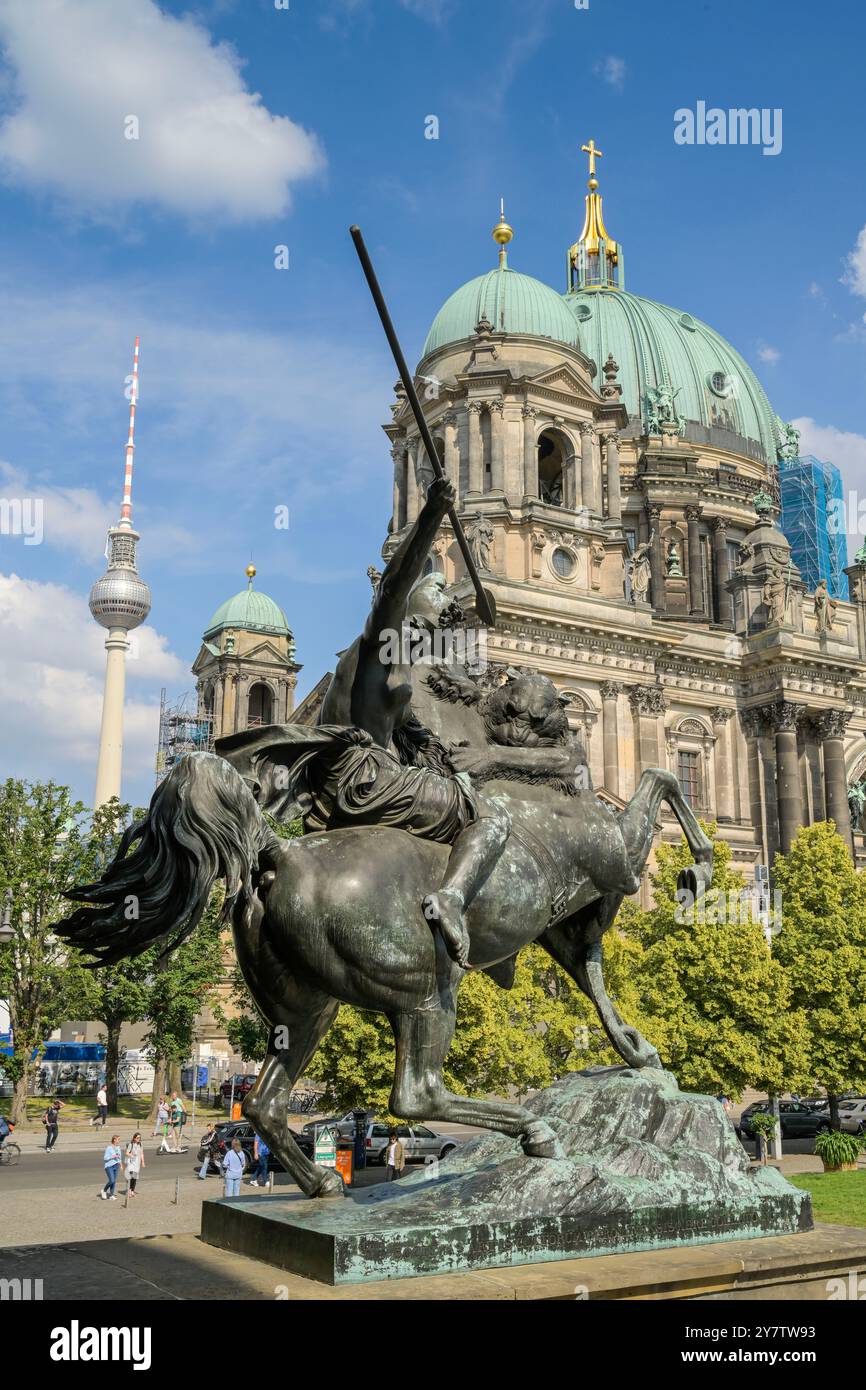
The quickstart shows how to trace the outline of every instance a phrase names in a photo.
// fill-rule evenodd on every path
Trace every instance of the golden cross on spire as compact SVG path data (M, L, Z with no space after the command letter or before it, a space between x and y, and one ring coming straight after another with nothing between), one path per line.
M595 161L597 157L603 157L603 153L595 145L594 139L590 139L589 143L581 145L581 152L586 152L589 156L589 172L591 177L594 177L596 170Z

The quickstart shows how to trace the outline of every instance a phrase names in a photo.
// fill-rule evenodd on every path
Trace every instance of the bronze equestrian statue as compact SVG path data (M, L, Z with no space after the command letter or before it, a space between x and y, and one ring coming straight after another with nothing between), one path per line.
M191 754L181 760L155 792L146 819L129 829L102 879L69 895L82 905L57 930L102 965L133 956L162 940L169 951L193 931L218 880L226 880L225 910L243 977L271 1032L266 1059L243 1111L308 1197L340 1195L342 1179L304 1157L287 1128L289 1097L342 1003L386 1014L395 1035L396 1063L390 1110L409 1120L442 1120L482 1126L517 1136L529 1156L556 1157L558 1140L550 1126L516 1103L455 1095L445 1088L442 1072L455 1027L457 990L468 969L484 969L507 988L519 950L533 941L542 945L593 1002L613 1047L631 1067L660 1066L655 1049L621 1018L605 990L600 939L613 923L623 896L637 891L662 801L674 810L695 858L681 883L696 894L710 883L713 851L670 771L646 770L629 805L617 814L594 795L557 689L538 673L509 670L493 680L454 663L408 669L398 660L382 661L382 633L411 621L432 627L450 602L440 583L421 579L431 542L454 495L447 483L434 483L417 522L380 577L366 630L341 658L317 728L285 724L222 739L219 754ZM303 814L307 834L287 841L275 835L262 810L285 820ZM130 895L138 900L138 920L126 920Z

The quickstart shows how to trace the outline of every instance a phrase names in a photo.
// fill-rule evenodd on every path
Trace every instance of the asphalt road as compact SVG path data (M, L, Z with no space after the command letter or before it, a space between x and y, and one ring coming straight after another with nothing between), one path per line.
M0 1200L4 1194L92 1187L98 1192L105 1180L101 1161L102 1149L70 1150L65 1153L59 1147L51 1156L38 1149L23 1153L17 1165L0 1167ZM149 1178L173 1178L179 1176L186 1181L193 1178L199 1166L195 1161L197 1145L186 1154L157 1156L145 1149L146 1167L140 1180L143 1187ZM355 1188L373 1185L384 1180L386 1171L379 1165L356 1173ZM206 1195L217 1196L221 1194L221 1180L215 1173L206 1179ZM276 1172L274 1176L275 1187L292 1186L287 1174ZM119 1185L121 1192L126 1184L121 1174Z

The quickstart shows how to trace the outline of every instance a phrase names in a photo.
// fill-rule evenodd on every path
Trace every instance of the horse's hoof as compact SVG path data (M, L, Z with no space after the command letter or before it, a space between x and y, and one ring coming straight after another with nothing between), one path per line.
M337 1173L326 1171L316 1189L311 1195L317 1199L331 1199L344 1197L345 1193L343 1180Z
M556 1135L550 1126L544 1120L538 1120L531 1123L521 1137L521 1145L524 1153L529 1157L550 1158L556 1158L563 1157L563 1151Z
M711 885L712 877L712 866L708 865L695 863L682 870L678 876L677 887L678 891L688 894L692 903L697 902Z

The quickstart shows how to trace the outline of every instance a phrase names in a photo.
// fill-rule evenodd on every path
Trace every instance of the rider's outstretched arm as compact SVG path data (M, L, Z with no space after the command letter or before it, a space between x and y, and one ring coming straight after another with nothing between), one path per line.
M364 638L375 643L380 642L382 630L398 629L404 620L409 593L422 574L424 565L443 518L456 499L454 489L447 479L434 479L429 488L425 503L407 536L388 563L379 583L378 592L364 629Z

